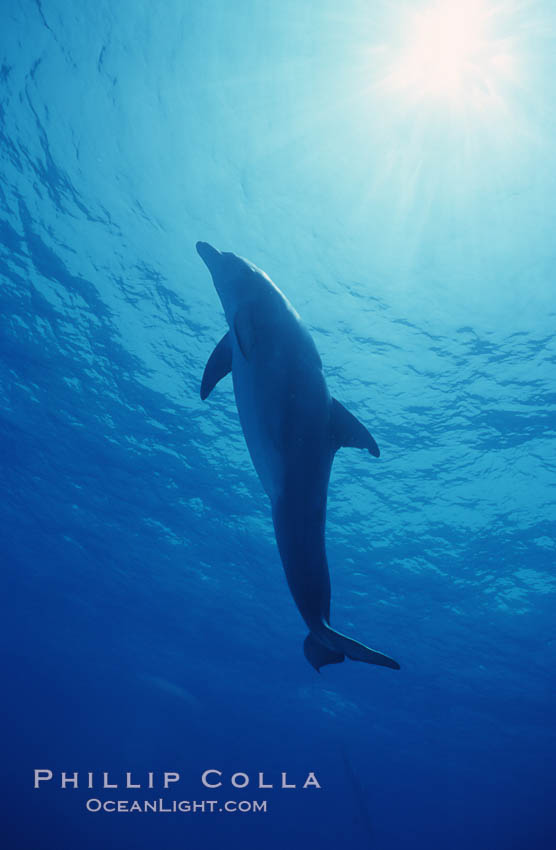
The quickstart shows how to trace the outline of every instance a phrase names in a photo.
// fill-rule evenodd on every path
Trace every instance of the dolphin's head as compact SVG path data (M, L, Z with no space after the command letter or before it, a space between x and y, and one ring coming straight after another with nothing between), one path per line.
M230 252L220 252L208 243L204 242L197 242L196 247L198 253L211 273L212 278L228 320L232 319L240 305L248 301L258 300L263 293L268 287L275 288L269 277L264 272L248 261Z

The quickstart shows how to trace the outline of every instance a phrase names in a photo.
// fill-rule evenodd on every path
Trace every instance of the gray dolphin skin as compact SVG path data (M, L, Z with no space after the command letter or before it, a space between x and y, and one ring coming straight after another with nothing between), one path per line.
M399 670L397 661L334 630L330 624L330 582L325 546L325 524L328 483L335 451L342 446L365 448L375 457L379 456L378 446L366 428L335 399L330 396L323 373L321 360L312 338L289 301L262 270L232 253L220 252L205 242L198 242L195 248L210 272L224 310L229 329L213 351L206 365L201 384L201 399L206 399L219 381L231 371L239 418L252 461L271 503L275 535L290 591L309 632L304 642L304 653L309 662L317 671L324 665L342 662L346 656L355 660Z

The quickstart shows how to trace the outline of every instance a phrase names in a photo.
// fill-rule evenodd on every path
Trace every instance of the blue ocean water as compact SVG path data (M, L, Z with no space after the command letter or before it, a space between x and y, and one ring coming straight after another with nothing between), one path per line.
M258 847L483 848L501 850L555 847L554 428L555 295L553 275L556 196L554 9L546 2L487 5L481 64L464 71L457 95L413 89L411 79L399 79L405 18L428 4L289 0L69 2L65 0L3 0L1 7L0 359L1 551L5 592L3 665L5 848L59 850L82 848ZM198 238L247 257L271 275L306 321L320 350L330 391L369 427L382 451L380 460L343 448L335 459L329 493L327 530L334 626L399 660L400 672L349 662L314 672L303 657L304 625L290 597L275 545L269 506L246 451L228 378L202 403L198 395L204 364L226 328L218 297L194 247ZM92 813L87 799L215 799L199 780L208 767L224 772L221 800L269 800L267 813ZM144 786L149 770L157 776L155 791L84 788L88 771L121 782L127 770ZM313 770L323 788L258 790L258 773L278 786L282 771L299 786ZM180 789L159 790L161 771L180 772ZM235 790L226 779L238 771L252 777L248 788ZM60 771L80 774L80 788L60 788ZM54 778L33 790L34 769L51 770Z

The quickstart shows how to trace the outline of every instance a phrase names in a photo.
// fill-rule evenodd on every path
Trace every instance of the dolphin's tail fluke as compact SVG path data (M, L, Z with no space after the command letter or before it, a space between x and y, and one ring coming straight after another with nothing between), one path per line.
M400 670L400 666L395 660L384 654L376 651L332 629L329 625L325 624L321 633L318 637L311 631L306 638L304 644L304 652L308 661L317 671L327 664L343 662L345 655L350 659Z
M304 642L304 651L305 657L318 673L321 667L330 664L343 662L345 657L344 652L337 652L329 649L314 636L310 631Z

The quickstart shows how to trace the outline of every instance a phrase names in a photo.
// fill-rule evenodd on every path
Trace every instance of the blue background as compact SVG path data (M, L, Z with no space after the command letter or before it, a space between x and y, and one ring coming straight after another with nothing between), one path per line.
M1 554L5 590L3 676L7 848L281 847L482 848L501 850L556 847L554 699L554 404L555 24L551 3L499 4L493 34L515 60L515 74L476 83L459 104L387 90L382 82L399 46L399 22L411 4L292 0L1 2L0 354ZM198 392L205 361L226 328L220 302L193 245L199 238L247 257L268 272L301 313L317 342L331 392L368 426L383 452L379 461L349 448L337 454L329 492L327 543L333 583L333 624L399 660L400 673L350 662L314 673L302 655L305 628L288 593L275 545L267 501L249 461L228 378L202 404ZM178 770L183 776L177 799L211 799L198 780L208 767L301 780L314 769L323 790L225 792L221 799L269 799L267 815L88 814L86 789L32 788L33 768L73 771Z

